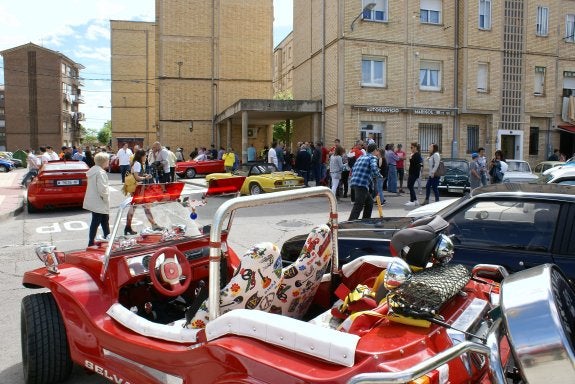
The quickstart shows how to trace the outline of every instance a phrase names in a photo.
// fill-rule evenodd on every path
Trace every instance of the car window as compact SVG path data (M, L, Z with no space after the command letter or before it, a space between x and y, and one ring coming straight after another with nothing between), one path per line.
M508 164L508 168L507 172L531 172L530 165L526 162L513 161L509 161Z
M564 180L560 180L556 182L557 184L564 185L568 185L575 186L575 179L566 179Z
M523 202L501 201L478 201L464 207L448 219L449 225L447 232L452 235L455 244L472 247L510 249L545 252L550 250L552 239L555 229L560 205L552 202L527 201Z

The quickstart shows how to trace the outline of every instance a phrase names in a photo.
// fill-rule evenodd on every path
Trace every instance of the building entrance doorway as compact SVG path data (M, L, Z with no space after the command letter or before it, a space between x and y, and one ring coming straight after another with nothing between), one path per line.
M498 142L497 149L502 150L506 159L516 159L523 160L523 131L506 130L498 130Z
M573 133L561 132L560 137L560 145L559 149L562 154L565 154L567 160L568 159L575 155L575 134Z

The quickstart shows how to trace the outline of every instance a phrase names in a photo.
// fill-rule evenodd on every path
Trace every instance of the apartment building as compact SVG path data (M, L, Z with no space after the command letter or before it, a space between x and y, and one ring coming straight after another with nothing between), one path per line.
M5 93L4 86L0 86L0 151L6 151L7 149L6 145L5 116Z
M273 87L274 97L283 98L292 95L293 89L293 32L291 32L274 48L273 57L273 64L274 68L273 73Z
M19 149L36 148L42 145L50 145L57 147L64 145L81 145L81 123L85 118L79 107L84 101L81 91L83 84L80 78L80 70L84 68L81 64L76 63L61 53L30 43L23 45L2 51L4 63L5 102L5 144L8 150L15 151Z
M234 147L237 151L246 145L242 136L242 119L228 118L224 124L216 123L216 117L240 99L271 99L272 95L273 3L269 0L249 0L245 1L221 0L208 1L198 0L156 0L156 23L144 23L116 21L111 22L112 46L112 107L113 145L117 146L123 141L141 139L145 148L156 140L173 148L183 147L187 154L194 148L213 144ZM267 124L260 135L252 120L252 135L246 138L260 148L272 141L267 133L272 131Z
M501 148L509 158L524 159L533 162L546 158L553 148L558 148L569 157L575 150L575 122L569 118L569 99L575 86L575 2L566 0L510 0L503 2L484 0L461 1L425 0L396 2L385 0L294 0L293 55L293 94L296 99L322 100L325 120L315 130L309 116L296 120L294 139L324 138L327 143L338 137L347 148L356 140L372 134L378 144L420 142L425 153L430 143L438 143L444 156L462 157L482 146L490 153ZM575 119L575 108L570 115Z

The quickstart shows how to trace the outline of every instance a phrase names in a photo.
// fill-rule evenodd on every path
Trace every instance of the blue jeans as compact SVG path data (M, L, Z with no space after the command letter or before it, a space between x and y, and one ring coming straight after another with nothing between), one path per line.
M21 183L23 186L27 186L27 184L30 180L38 175L38 169L32 169L28 171L24 177Z
M109 215L100 213L92 212L92 219L89 230L89 241L88 246L94 245L95 237L99 226L101 226L103 232L103 236L106 237L110 234L109 221Z
M130 171L130 165L120 165L120 170L122 182L123 184L125 180L125 174Z
M396 165L389 164L388 166L387 187L388 192L393 193L397 193L397 170Z
M487 181L486 172L481 172L480 174L480 178L481 182L480 180L482 186L486 186L487 185Z
M431 193L432 188L434 193L435 199L435 201L439 201L439 192L438 188L440 176L435 176L437 177L429 177L427 181L426 188L426 199L424 200L428 201Z
M380 202L382 205L385 201L385 198L383 188L383 177L377 177L376 180L376 189L378 196L379 194Z

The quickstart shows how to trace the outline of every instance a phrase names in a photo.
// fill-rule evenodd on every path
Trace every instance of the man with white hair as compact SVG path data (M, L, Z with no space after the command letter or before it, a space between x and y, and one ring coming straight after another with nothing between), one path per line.
M155 159L154 165L155 165L158 171L159 175L159 183L166 183L170 182L170 172L169 153L166 148L161 146L160 142L155 142L152 147Z

